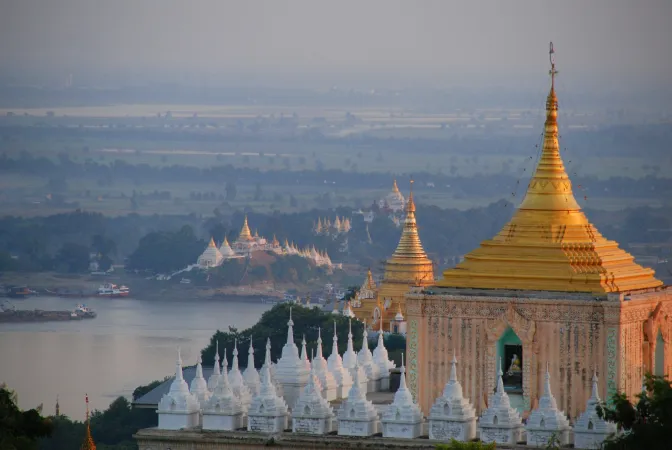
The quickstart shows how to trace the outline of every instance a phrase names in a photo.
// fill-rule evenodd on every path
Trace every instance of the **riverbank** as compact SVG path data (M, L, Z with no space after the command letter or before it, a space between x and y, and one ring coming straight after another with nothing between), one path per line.
M11 323L34 322L51 322L90 319L95 317L76 314L71 311L47 311L36 309L34 310L14 310L0 311L0 323Z

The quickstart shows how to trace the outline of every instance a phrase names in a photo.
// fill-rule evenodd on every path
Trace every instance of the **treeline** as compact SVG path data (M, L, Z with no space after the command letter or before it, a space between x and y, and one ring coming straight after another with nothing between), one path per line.
M20 156L13 158L3 153L0 157L0 173L13 173L43 176L52 180L51 184L57 184L67 179L80 177L92 179L103 185L132 181L136 186L148 182L213 182L222 184L271 185L291 185L324 186L325 182L335 182L337 186L361 189L372 189L389 188L393 175L388 173L362 173L338 170L301 170L297 171L279 170L262 171L254 168L243 168L226 165L203 168L177 165L160 167L147 164L132 164L118 159L108 164L88 159L83 162L73 161L67 154L60 154L56 161L45 157L37 157L23 151ZM426 172L395 175L400 179L414 178L417 191L449 191L457 198L480 197L522 195L528 178L503 173L462 177L456 170L451 174L433 174ZM642 178L613 177L603 180L593 177L572 176L577 195L624 198L652 198L668 200L672 197L672 178L663 178L650 175Z

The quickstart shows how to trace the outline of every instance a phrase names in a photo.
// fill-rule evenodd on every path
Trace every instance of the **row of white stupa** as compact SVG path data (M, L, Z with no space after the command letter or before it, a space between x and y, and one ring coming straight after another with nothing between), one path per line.
M381 332L375 358L369 351L365 329L362 349L357 355L352 348L352 332L348 336L348 347L342 359L337 350L337 338L335 333L333 351L327 362L322 355L321 335L312 364L308 361L304 338L301 357L293 339L293 323L290 312L287 342L276 365L270 361L270 339L266 346L266 357L261 369L261 378L254 367L253 350L250 344L248 367L244 372L239 371L236 346L230 374L225 354L223 368L220 373L218 352L215 357L215 370L208 381L204 380L199 356L196 374L190 390L183 378L179 349L175 380L158 405L159 428L171 430L200 427L205 430L237 430L246 426L247 430L266 433L277 433L288 429L290 418L293 433L324 434L337 430L339 435L366 437L382 432L383 437L414 439L420 436L427 425L430 439L468 441L477 438L477 426L481 441L505 444L514 444L526 440L528 445L545 446L553 435L564 445L569 444L573 434L574 448L595 449L610 435L616 432L616 425L599 418L596 407L600 402L597 390L597 376L593 377L592 393L585 410L571 427L566 415L558 409L550 388L550 375L547 367L543 395L524 425L518 410L511 407L509 398L503 387L501 367L495 392L489 398L488 407L478 420L472 404L464 396L456 374L457 359L453 357L450 377L441 395L432 406L427 423L406 384L404 366L402 361L400 385L391 404L381 414L366 396L369 386L382 384L381 373L386 373L389 384L389 370L395 366L387 357ZM344 399L336 413L328 402L339 397Z

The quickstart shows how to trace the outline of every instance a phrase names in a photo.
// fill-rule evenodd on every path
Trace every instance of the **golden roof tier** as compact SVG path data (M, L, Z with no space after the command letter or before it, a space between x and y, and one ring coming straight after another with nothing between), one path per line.
M238 237L238 241L249 241L253 240L253 239L248 223L247 215L245 215L244 223L242 228Z
M557 121L558 103L554 87L554 80L556 73L551 43L551 86L546 103L546 118L542 151L535 171L528 186L526 196L512 218L494 238L482 242L480 247L466 255L463 262L445 271L438 286L442 287L608 293L659 287L663 283L654 277L654 271L636 264L633 256L618 247L618 243L605 239L585 216L573 195L571 182L566 172L559 150Z

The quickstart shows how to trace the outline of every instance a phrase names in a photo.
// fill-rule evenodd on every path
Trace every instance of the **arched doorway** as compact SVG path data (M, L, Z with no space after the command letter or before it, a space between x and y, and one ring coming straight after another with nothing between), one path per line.
M511 402L511 406L522 412L524 410L523 387L523 362L524 358L522 342L521 340L511 327L507 327L497 342L497 371L501 363L501 369L503 373L502 377L505 391L509 395Z
M665 376L665 343L662 336L662 332L659 330L657 335L654 359L654 375L661 376Z

